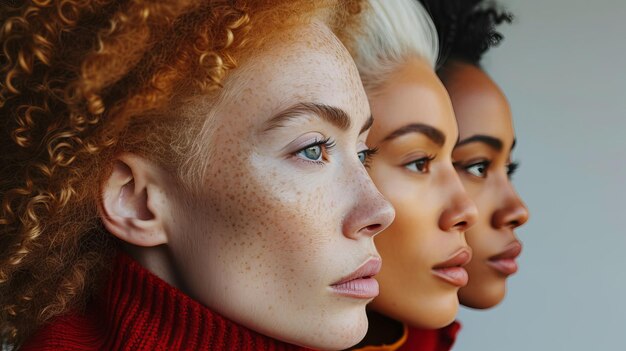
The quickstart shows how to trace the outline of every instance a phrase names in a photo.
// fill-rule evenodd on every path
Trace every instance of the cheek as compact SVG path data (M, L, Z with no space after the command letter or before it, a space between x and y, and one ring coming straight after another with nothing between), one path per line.
M329 190L313 177L298 175L295 168L283 160L269 160L252 158L239 162L232 172L224 170L229 176L222 177L218 184L212 185L214 202L213 207L218 210L223 234L234 243L234 249L240 252L251 251L252 257L258 261L265 262L279 268L273 272L281 272L293 279L298 279L297 273L315 267L314 262L326 262L319 257L331 254L327 247L333 236L338 232L339 220L338 214L331 210L335 207Z
M475 204L478 210L478 219L477 223L474 227L481 225L488 224L491 216L493 214L494 206L497 202L494 195L498 193L498 189L491 188L487 182L483 180L470 179L468 175L464 174L460 174L460 178L463 186L468 196Z
M416 193L419 189L419 184L409 179L399 167L392 166L385 160L383 155L377 156L371 161L368 172L375 185L381 193L393 206L397 210L402 207L409 206L417 200ZM396 212L396 221L399 214Z

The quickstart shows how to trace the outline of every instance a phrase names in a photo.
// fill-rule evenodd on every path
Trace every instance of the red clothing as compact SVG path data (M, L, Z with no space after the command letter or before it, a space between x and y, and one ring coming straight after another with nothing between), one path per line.
M125 254L120 254L110 277L103 292L89 304L84 313L71 313L57 318L42 328L22 349L26 351L35 350L251 350L270 350L274 351L293 350L303 350L303 348L281 342L255 332L237 324L215 313L151 273Z
M455 321L444 328L436 329L422 329L409 327L407 340L397 351L447 351L451 350L461 326L459 322Z

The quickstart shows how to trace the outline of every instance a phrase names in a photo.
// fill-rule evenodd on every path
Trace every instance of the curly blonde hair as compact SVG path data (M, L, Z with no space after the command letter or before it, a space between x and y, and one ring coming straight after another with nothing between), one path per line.
M195 1L189 0L164 1L150 0L31 0L15 6L0 5L0 40L2 51L0 58L0 236L0 339L18 346L44 322L71 309L80 309L103 281L108 265L118 246L112 236L104 230L96 210L100 195L99 184L110 172L111 162L119 152L128 151L142 154L184 178L186 164L192 163L194 141L199 132L194 127L195 120L182 120L180 114L170 113L192 96L202 94L217 100L229 72L251 55L270 32L283 29L324 12L326 22L339 33L358 9L358 1L218 0Z

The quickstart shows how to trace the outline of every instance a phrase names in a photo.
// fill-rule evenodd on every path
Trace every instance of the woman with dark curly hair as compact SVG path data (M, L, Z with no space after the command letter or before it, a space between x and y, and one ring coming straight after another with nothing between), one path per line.
M481 60L486 51L499 44L503 37L496 29L499 24L512 22L512 15L499 9L497 5L481 0L419 0L430 13L437 28L441 44L440 49L438 73L450 95L459 129L459 140L452 153L457 171L468 194L477 205L478 215L476 224L466 232L466 239L473 252L472 259L466 267L469 277L468 284L459 290L459 300L461 304L473 308L483 309L492 307L503 300L506 289L506 279L518 269L515 259L521 252L521 245L513 230L525 223L529 216L528 210L516 192L510 179L517 167L517 163L511 161L511 152L515 145L515 139L510 108L505 95L481 67ZM407 342L400 350L444 351L451 349L461 325L456 321L444 328L432 330L416 328L409 331Z
M189 349L285 350L300 346L331 349L347 348L360 340L368 327L364 307L379 291L372 277L381 267L371 237L389 225L394 211L372 184L363 165L371 151L364 144L372 119L356 67L339 39L343 30L358 23L359 1L213 0L208 1L94 0L33 0L0 7L2 55L0 59L0 146L0 340L25 350L164 350Z

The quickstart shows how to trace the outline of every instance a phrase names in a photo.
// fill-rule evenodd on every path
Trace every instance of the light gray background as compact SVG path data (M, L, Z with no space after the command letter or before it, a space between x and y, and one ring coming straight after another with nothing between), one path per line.
M514 181L530 209L532 219L518 232L525 245L518 274L510 279L508 296L500 306L486 311L463 309L458 317L464 325L454 351L528 350L626 350L626 147L626 0L499 0L516 15L515 24L501 28L506 40L486 57L484 65L508 96L513 109L518 145L514 158L522 162Z

